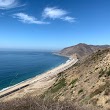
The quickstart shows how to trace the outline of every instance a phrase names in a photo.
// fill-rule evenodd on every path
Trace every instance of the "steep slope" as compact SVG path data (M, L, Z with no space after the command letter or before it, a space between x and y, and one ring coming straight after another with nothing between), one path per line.
M80 103L78 104L89 106L102 108L104 110L110 110L110 49L104 49L106 50L101 50L89 56L82 61L79 62L69 69L62 73L58 75L58 79L57 79L55 84L45 93L45 98L52 97L53 99L62 101L65 100L70 100L74 102L72 103Z
M79 58L85 57L97 51L98 50L100 50L105 49L110 47L109 45L99 45L101 46L97 45L89 45L82 43L79 44L74 46L73 46L65 48L59 52L59 54L68 56L77 55L78 59Z

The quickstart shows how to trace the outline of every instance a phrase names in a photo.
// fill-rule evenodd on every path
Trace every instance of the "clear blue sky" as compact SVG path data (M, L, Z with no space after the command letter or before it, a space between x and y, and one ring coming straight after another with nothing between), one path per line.
M0 48L4 48L33 49L61 49L68 46L74 45L78 43L97 44L110 44L110 0L0 0Z

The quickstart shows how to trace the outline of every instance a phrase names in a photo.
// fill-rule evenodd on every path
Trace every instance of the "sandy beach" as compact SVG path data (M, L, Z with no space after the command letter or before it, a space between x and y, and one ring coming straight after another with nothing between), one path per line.
M76 58L70 58L70 60L68 60L65 64L61 64L61 65L53 69L39 75L33 78L27 80L11 87L3 91L0 91L0 100L3 101L9 100L14 98L18 98L22 97L27 94L34 94L32 95L36 94L38 95L42 93L50 87L55 81L57 74L58 74L64 71L69 68L73 65L78 61Z

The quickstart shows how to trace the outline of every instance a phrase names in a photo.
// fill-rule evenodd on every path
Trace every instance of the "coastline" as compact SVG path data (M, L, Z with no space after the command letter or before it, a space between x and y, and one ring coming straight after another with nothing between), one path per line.
M26 88L30 89L32 86L33 85L37 85L37 88L41 88L41 85L43 86L44 85L45 87L45 84L43 84L45 81L49 82L47 81L51 82L51 80L54 80L57 75L58 74L64 71L69 68L73 65L79 60L75 59L74 59L70 57L69 57L69 60L68 60L64 63L50 70L48 70L48 71L38 75L32 78L26 80L14 85L7 88L8 89L2 90L0 92L0 99L4 98L5 97L10 95L11 94L15 93L20 90L22 89L26 89ZM42 84L40 84L41 82Z
M44 72L34 76L34 77L29 78L20 82L5 88L1 89L0 92L0 93L6 90L16 86L22 83L32 79L47 72L61 65L66 63L67 62L71 60L71 57L70 56L66 56L54 53L52 53L53 55L60 56L68 58L68 60L63 63L60 64L49 69L50 70L44 71Z

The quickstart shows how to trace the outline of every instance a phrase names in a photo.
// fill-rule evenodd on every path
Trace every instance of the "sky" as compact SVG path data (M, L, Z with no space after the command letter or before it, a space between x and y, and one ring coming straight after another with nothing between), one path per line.
M26 49L47 50L55 50L60 49L80 43L84 43L98 45L110 44L110 0L0 0L0 49Z

